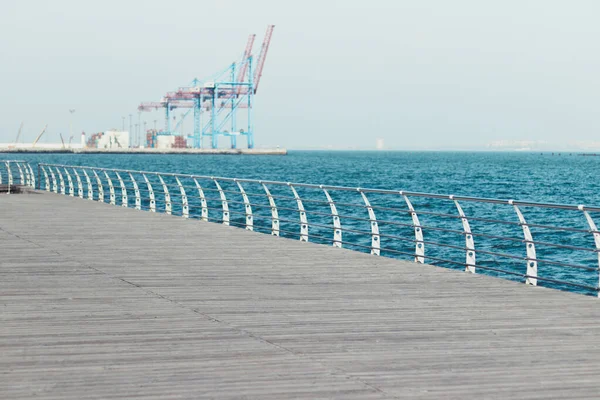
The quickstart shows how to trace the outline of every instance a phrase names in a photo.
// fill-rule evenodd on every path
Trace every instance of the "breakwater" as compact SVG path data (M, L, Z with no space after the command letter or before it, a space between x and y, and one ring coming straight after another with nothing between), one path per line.
M22 154L26 153L43 154L65 153L68 154L201 154L224 155L286 155L288 150L279 148L269 149L200 149L178 148L131 148L115 149L79 148L0 148L0 153L18 153Z

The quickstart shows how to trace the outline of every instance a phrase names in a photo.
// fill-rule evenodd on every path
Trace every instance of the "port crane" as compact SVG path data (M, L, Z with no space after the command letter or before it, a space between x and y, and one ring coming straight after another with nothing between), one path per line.
M17 135L15 140L15 144L17 144L21 135L22 130L23 128L24 122L21 122Z
M161 135L179 135L178 130L184 118L192 111L194 116L194 128L192 137L194 148L208 147L203 139L210 139L210 147L217 148L219 135L230 137L231 143L231 148L237 148L237 137L242 135L247 137L248 148L254 148L253 103L262 75L273 31L275 25L268 25L267 30L257 59L251 54L256 35L249 35L241 60L233 63L223 70L208 79L201 81L195 78L189 86L181 87L164 95L159 102L144 102L139 105L138 111L165 110L165 125L163 130L156 134ZM177 125L172 128L170 112L177 108L189 108ZM242 109L246 109L246 129L238 129L237 122L237 115Z
M46 131L48 125L46 124L40 133L36 138L32 144L32 147L36 147L35 146L42 136Z
M25 122L21 122L16 138L13 144L8 146L9 148L13 148L16 147L20 137L24 123Z

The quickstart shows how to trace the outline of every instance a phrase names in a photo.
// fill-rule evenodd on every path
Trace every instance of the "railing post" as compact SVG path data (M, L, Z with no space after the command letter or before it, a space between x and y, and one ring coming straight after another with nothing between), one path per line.
M114 187L111 179L105 169L104 171L103 171L106 178L109 186L110 200L110 204L112 205L116 205L116 199Z
M584 205L578 205L578 209L583 212L591 232L593 235L596 250L598 259L598 275L597 279L598 283L598 289L600 289L600 232L598 232L597 227L594 221L589 213L585 209ZM600 291L597 290L597 296L600 297Z
M64 167L64 170L67 176L68 183L69 187L69 196L74 197L74 191L73 182L71 176L68 171L66 167Z
M169 215L173 214L172 213L172 205L169 191L167 186L161 175L157 174L161 184L163 188L165 203L165 213Z
M156 204L154 192L151 184L149 180L145 174L142 174L143 177L147 185L149 196L149 200L150 212L155 212L156 210Z
M420 263L425 263L424 258L425 248L422 229L419 219L415 210L409 198L405 195L403 191L399 191L400 195L403 196L409 210L412 220L414 229L416 246L415 247L415 262Z
M462 208L457 200L455 200L453 195L449 196L450 200L453 200L456 207L460 216L465 236L466 258L466 266L465 271L472 273L476 273L476 256L473 236L470 227L468 220Z
M50 183L48 174L46 170L43 166L38 165L38 169L41 168L42 173L43 171L45 182L45 190L49 192L50 192ZM41 182L40 180L40 184L41 186Z
M22 186L25 185L25 181L23 171L18 161L14 163L16 165L19 172L20 183Z
M54 193L58 193L58 182L55 175L53 170L52 167L48 166L48 169L51 175L52 181L52 190Z
M137 210L141 210L141 200L140 193L138 185L133 176L132 173L129 173L134 189L135 197L135 209Z
M9 195L11 191L11 187L13 184L13 180L12 173L10 168L10 164L7 160L5 163L7 169L7 173L8 179L7 177L8 183L8 189L7 191Z
M60 192L62 195L66 195L66 191L65 184L63 176L58 167L55 167L57 175L58 175L60 183Z
M204 221L208 221L208 208L206 199L203 190L201 186L195 178L193 179L197 188L199 194L201 205L201 220Z
M266 185L260 181L266 194L268 198L269 204L271 209L272 223L272 227L271 234L275 236L279 236L279 224L278 211L274 199Z
M342 247L342 229L340 220L338 212L335 204L327 190L322 185L318 186L323 190L330 208L332 214L333 226L333 246L340 248Z
M182 201L182 214L183 218L189 218L189 208L188 199L184 188L181 182L178 177L175 177L178 187L179 187Z
M27 162L27 167L29 168L31 179L31 187L32 189L36 189L36 178L33 170L30 164L28 163Z
M91 180L86 170L87 169L82 169L83 172L86 179L86 183L88 188L88 198L89 200L93 200L93 186L91 182Z
M72 167L75 176L76 176L78 191L78 197L83 199L83 188L81 178L79 174L76 169L77 168Z
M25 171L25 185L29 187L31 187L31 183L29 170L28 165L27 163L23 163L23 167Z
M378 225L375 213L365 193L359 188L356 189L361 195L367 209L370 221L371 235L371 254L376 255L380 255L380 239Z
M537 284L537 261L535 245L533 241L532 235L524 217L518 206L514 202L513 200L509 200L508 204L513 206L514 210L517 215L521 226L523 231L526 247L527 260L526 284L534 286L538 285Z
M119 174L119 173L115 171L115 173L119 182L120 187L121 191L122 205L122 207L127 208L128 206L128 197L125 185L123 180Z
M222 221L223 225L229 225L230 221L229 216L229 210L227 200L225 194L217 180L215 178L211 177L211 178L215 184L219 193L222 205L223 215Z
M287 184L292 191L297 204L300 220L300 241L309 242L308 225L307 218L305 210L301 199L294 187L288 182Z
M95 176L97 182L98 192L98 201L100 202L104 202L104 193L102 183L100 178L96 171L97 170L92 170L92 171Z
M235 179L234 181L236 182L238 186L243 199L244 204L245 208L245 215L246 219L245 228L247 230L253 231L253 217L252 210L249 199L243 187L240 182Z

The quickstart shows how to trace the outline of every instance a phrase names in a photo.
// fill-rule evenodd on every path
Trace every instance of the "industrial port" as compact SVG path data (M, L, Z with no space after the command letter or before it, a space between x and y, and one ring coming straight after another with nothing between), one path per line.
M112 129L87 135L83 131L79 140L75 140L71 131L67 141L60 133L60 143L40 143L40 139L46 133L47 124L32 143L20 143L23 122L13 143L0 143L0 152L37 152L92 153L151 153L232 154L287 154L286 149L274 148L255 148L254 101L262 75L274 28L274 25L268 25L257 59L252 55L256 35L252 34L248 37L241 59L203 80L194 78L186 85L165 93L159 101L141 102L137 108L138 121L135 125L131 123L133 114L129 114L130 130L125 130L125 116L121 130ZM164 110L164 126L158 129L154 120L154 129L146 129L147 123L142 123L142 112ZM193 120L193 133L187 134L183 132L183 124L190 115ZM178 121L172 111L184 110ZM71 115L76 111L71 109ZM222 142L227 142L224 148Z

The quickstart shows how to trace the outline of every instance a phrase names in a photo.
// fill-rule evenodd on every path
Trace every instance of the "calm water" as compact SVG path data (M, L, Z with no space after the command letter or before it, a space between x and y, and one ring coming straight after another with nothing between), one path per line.
M599 183L596 178L600 157L585 157L569 154L507 153L403 152L307 152L295 151L286 156L166 155L20 155L19 159L40 162L207 175L389 189L483 197L577 204L600 205ZM452 268L464 269L465 251L461 220L432 215L426 212L457 215L453 202L415 198L413 202L424 227L425 239L443 246L426 244L426 262ZM470 223L475 236L478 264L519 274L525 273L525 250L520 227L474 220ZM380 224L380 232L395 238L381 236L382 255L411 260L415 245L411 221L401 197L370 195L371 203L382 208L376 211L378 220L389 221ZM537 249L537 258L549 261L538 263L539 275L597 287L598 272L554 265L553 261L597 268L597 254L540 245ZM369 246L372 237L354 231L370 232L368 217L364 209L340 206L339 210L344 230L344 241ZM576 229L588 229L582 213L575 211L559 212L524 208L523 212L529 223L572 227ZM332 230L328 204L304 204L308 211L311 241L331 244ZM593 235L583 232L562 232L532 228L534 240L594 249ZM287 188L271 188L274 195L284 197L279 201L282 235L298 238L296 206ZM467 216L518 222L512 207L463 203ZM256 206L254 210L256 230L270 232L270 208ZM331 192L335 202L361 205L363 200L356 193ZM243 225L245 220L241 198L230 205L233 225ZM218 194L208 194L211 219L218 222L221 217ZM251 195L251 203L269 205L261 188L250 185L246 189ZM302 198L324 201L323 193L298 189ZM199 216L200 206L197 196L189 195L191 215ZM229 199L235 201L237 188L224 183ZM518 280L523 278L493 271L479 271ZM498 240L490 236L511 236L517 241ZM174 192L175 213L181 212L177 198L178 194ZM541 282L539 284L565 289L564 285ZM369 251L366 247L357 246L354 250ZM503 254L514 257L498 256L487 252ZM589 294L590 290L574 289ZM16 158L0 154L0 158ZM193 189L192 182L183 183ZM593 215L600 225L600 216ZM351 217L368 219L354 221ZM455 260L451 264L442 260Z

